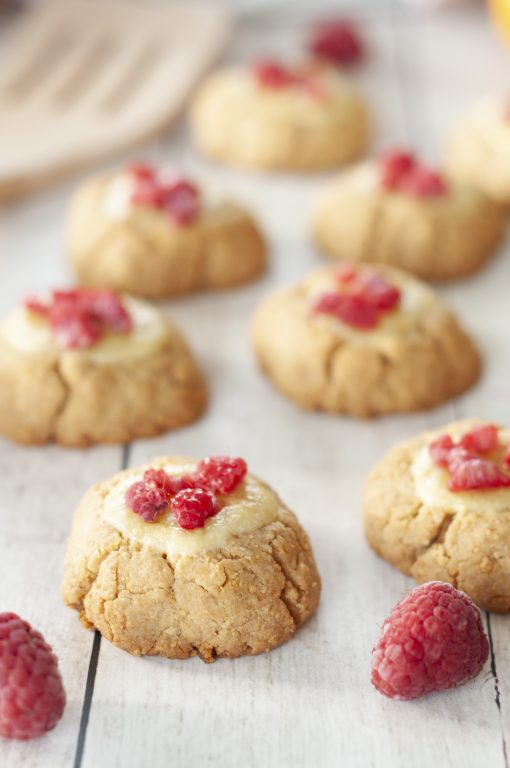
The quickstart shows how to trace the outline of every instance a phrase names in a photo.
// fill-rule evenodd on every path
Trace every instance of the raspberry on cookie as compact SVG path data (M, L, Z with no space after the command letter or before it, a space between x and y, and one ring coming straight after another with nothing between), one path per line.
M152 436L184 425L198 418L205 406L205 387L200 370L179 331L159 310L142 301L103 290L76 288L55 291L45 296L31 297L9 314L0 327L0 433L22 444L41 444L51 441L70 446L83 446L94 443L126 442L135 438Z
M192 105L191 116L192 128L197 145L206 155L229 164L252 169L311 171L336 167L358 158L365 152L369 139L370 129L367 111L356 91L346 78L331 67L315 62L293 66L269 59L255 62L247 66L230 67L213 74L199 90Z
M261 367L278 390L303 408L364 417L426 409L437 405L459 394L474 384L480 374L481 362L477 348L452 314L440 302L430 288L408 275L389 267L370 265L363 266L344 264L339 267L328 267L314 273L294 286L283 290L264 300L256 312L252 327L252 337L256 355Z
M255 221L244 209L229 201L209 198L194 182L175 171L137 163L116 173L91 178L77 191L70 208L67 239L71 262L81 281L88 286L111 289L149 298L164 298L206 289L225 289L253 280L265 270L267 258L265 241Z
M376 466L367 480L364 496L364 522L367 541L377 553L407 575L411 575L419 582L438 579L452 584L465 592L483 609L504 613L510 610L510 429L476 420L464 420L452 423L437 431L425 433L397 445Z
M468 184L484 193L495 202L507 207L510 203L510 97L490 95L480 100L467 114L454 133L450 141L447 162L448 169L452 177L461 183Z
M271 488L248 472L244 459L219 456L198 461L182 458L160 458L143 467L127 470L90 488L76 511L67 551L62 592L65 603L76 610L85 626L96 628L114 644L135 655L154 655L184 659L198 654L204 661L262 653L284 643L317 609L320 591L320 579L306 533Z
M426 166L414 155L402 150L383 154L378 160L363 163L344 174L327 189L317 207L313 223L314 238L320 249L329 257L359 262L386 263L406 270L426 280L446 280L465 276L479 269L490 257L504 236L505 222L503 211L480 192L460 182L453 182L442 173Z

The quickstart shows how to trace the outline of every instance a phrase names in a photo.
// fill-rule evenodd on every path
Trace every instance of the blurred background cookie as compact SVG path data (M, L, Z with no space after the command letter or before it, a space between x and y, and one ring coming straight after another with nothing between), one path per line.
M454 132L449 145L448 168L453 177L482 191L495 201L506 206L510 206L510 98L493 95L481 99L467 114Z
M163 314L149 304L126 296L120 297L110 292L84 289L72 289L30 299L10 313L0 327L0 433L20 443L37 444L53 441L69 446L85 446L92 443L127 442L131 439L152 436L196 420L203 411L206 399L205 386L199 368L179 331Z
M378 266L360 267L345 264L338 268L326 268L314 273L297 284L266 298L256 312L252 326L252 341L261 368L278 390L303 408L366 417L431 408L468 389L478 379L481 368L480 357L475 345L449 310L445 308L430 289L410 276L391 268Z
M172 170L160 170L144 164L130 166L115 174L90 178L77 192L71 204L67 236L70 259L81 281L86 285L122 291L143 297L162 298L207 289L228 288L255 279L265 270L267 257L265 241L255 221L243 208L232 202L211 198L193 182Z
M327 188L315 212L313 224L314 238L320 249L331 258L391 264L428 280L444 280L462 277L479 269L490 257L503 238L506 220L504 212L477 189L469 186L469 179L452 183L444 175L425 166L411 153L396 151L381 156L378 160L363 163L342 175Z
M369 117L363 101L346 77L331 68L314 62L293 66L274 60L263 60L244 67L230 67L212 74L199 89L192 105L191 114L192 131L197 144L204 154L226 163L252 169L311 171L336 167L358 158L366 151L370 134Z

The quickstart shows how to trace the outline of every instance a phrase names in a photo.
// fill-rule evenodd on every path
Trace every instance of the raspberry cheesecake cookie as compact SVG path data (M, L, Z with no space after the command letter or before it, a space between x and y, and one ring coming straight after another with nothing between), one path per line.
M205 404L205 386L197 364L178 330L163 314L150 305L133 298L90 289L71 289L29 299L11 313L0 326L0 433L20 443L39 444L54 440L63 445L84 446L93 443L126 442L134 438L152 436L194 421L201 413Z
M360 262L386 263L406 270L426 280L446 280L463 276L476 271L488 260L504 234L505 219L502 210L481 193L462 184L449 181L441 174L426 167L413 155L403 152L392 152L375 161L364 163L347 172L331 185L318 205L313 224L314 237L319 248L329 257Z
M191 118L193 131L197 144L204 153L220 161L247 168L311 171L339 166L361 156L365 150L369 139L369 122L366 109L356 91L346 79L333 69L316 63L294 67L270 60L258 62L249 67L233 67L213 74L200 89L192 106Z
M450 583L467 593L481 608L502 613L510 610L510 429L474 420L465 420L450 424L438 431L422 434L393 448L373 470L366 484L364 498L364 520L366 537L374 550L393 565L420 582L436 579Z
M467 115L454 134L450 143L448 159L448 168L453 178L477 188L498 203L506 206L510 205L510 100L495 96L489 96L480 101Z
M252 336L256 354L262 369L280 391L303 408L367 417L430 408L466 390L478 379L481 365L477 349L455 318L439 301L428 287L408 275L388 267L362 267L345 264L320 270L299 283L264 300L253 319Z
M198 461L176 457L153 460L149 465L124 471L90 489L77 509L68 546L62 592L65 603L76 610L85 626L97 628L110 642L135 655L156 655L182 659L197 655L209 662L216 658L258 654L283 643L317 610L321 583L306 532L269 486L248 473L244 460L218 456Z
M205 289L224 289L255 279L266 269L266 246L262 235L252 217L232 202L208 199L193 182L169 170L158 170L150 165L132 165L116 174L91 178L79 189L71 205L68 232L68 244L71 261L81 281L88 286L113 289L148 298L163 298Z

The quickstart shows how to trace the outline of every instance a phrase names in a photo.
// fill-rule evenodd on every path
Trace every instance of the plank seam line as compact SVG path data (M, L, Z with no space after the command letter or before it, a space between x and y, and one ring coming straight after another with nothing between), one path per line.
M509 768L508 755L507 748L503 726L503 721L499 685L499 679L497 673L496 660L494 651L491 626L490 613L486 612L487 625L490 651L490 668L494 680L495 702L498 710L501 727L501 733L503 756L505 768Z
M92 646L88 669L84 696L78 736L73 767L76 768L81 768L85 747L86 738L94 691L102 637L100 633L96 630L94 634L94 638ZM121 463L121 470L126 469L129 464L131 445L129 443L122 446Z

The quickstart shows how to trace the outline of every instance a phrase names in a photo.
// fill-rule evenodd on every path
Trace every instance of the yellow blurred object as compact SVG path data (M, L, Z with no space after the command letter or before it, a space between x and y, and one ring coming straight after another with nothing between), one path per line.
M489 0L489 5L492 17L496 25L502 33L507 42L510 43L510 0Z

